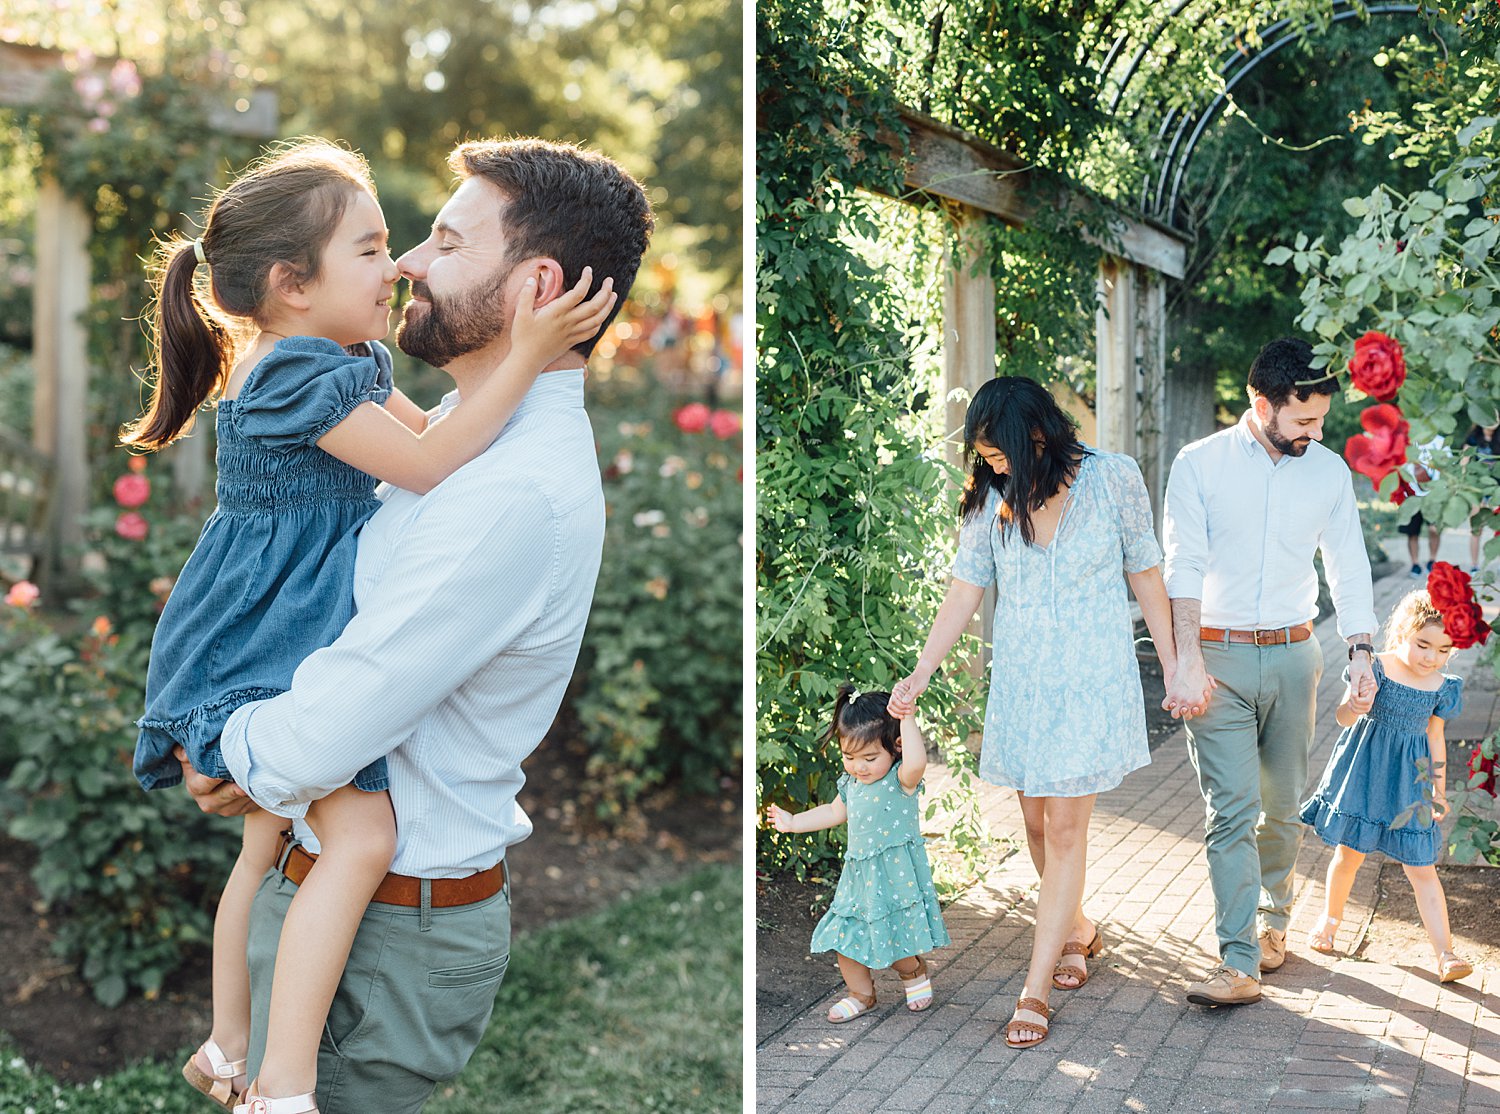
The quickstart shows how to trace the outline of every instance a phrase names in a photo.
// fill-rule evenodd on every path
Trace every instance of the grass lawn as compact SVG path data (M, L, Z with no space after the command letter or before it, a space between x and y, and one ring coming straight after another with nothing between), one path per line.
M476 1114L512 1110L536 1114L626 1114L656 1111L711 1114L741 1109L741 892L738 867L715 867L583 918L556 924L516 940L488 1033L462 1077L439 1088L426 1114ZM64 1086L33 1070L0 1041L0 1114L146 1114L206 1114L214 1108L183 1082L177 1072L189 1049L168 1062L135 1065L90 1085Z

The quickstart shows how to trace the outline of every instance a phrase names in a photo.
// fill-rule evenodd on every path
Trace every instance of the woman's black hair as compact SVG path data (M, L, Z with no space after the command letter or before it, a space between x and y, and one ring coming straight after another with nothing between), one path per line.
M960 515L964 521L980 513L991 488L1002 500L1000 515L1005 531L1016 528L1027 545L1034 543L1033 513L1075 476L1080 463L1089 452L1078 439L1076 426L1047 390L1033 380L1019 377L999 377L984 384L975 394L967 411L964 432L964 453L972 468L961 500ZM979 441L996 448L1004 454L1010 470L1009 476L997 474L975 449Z
M819 741L824 743L837 739L842 751L875 740L894 758L899 756L900 721L886 710L892 695L888 692L858 692L852 684L845 683L839 687L831 725Z

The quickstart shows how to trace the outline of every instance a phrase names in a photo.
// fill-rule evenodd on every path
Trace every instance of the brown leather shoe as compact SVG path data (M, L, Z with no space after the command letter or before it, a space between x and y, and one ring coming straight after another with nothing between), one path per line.
M1286 932L1268 926L1260 933L1259 940L1261 955L1259 967L1261 972L1275 971L1284 964L1286 956Z
M1203 980L1189 985L1187 989L1187 1001L1201 1005L1218 1006L1248 1004L1258 1001L1261 996L1260 980L1243 974L1232 968L1221 966L1211 970Z

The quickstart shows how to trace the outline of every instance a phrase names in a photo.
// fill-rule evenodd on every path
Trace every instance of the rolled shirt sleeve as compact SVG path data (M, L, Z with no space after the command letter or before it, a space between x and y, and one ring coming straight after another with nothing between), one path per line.
M505 497L506 513L476 521L472 511L477 493L462 488L491 482L481 471L459 472L443 484L443 496L429 496L373 586L361 596L361 609L334 643L309 655L296 671L289 692L240 708L229 720L222 735L223 756L235 780L257 804L278 815L300 819L310 803L349 783L360 769L399 746L436 707L450 698L463 682L518 640L549 610L561 560L561 532L551 504L542 491L518 479Z
M1346 475L1328 522L1319 539L1319 547L1336 614L1338 634L1345 639L1357 633L1374 633L1378 627L1378 619L1375 613L1370 565L1352 484L1352 475Z
M1170 471L1164 506L1165 581L1169 599L1202 599L1209 554L1206 509L1197 471L1192 460L1183 453L1179 453Z

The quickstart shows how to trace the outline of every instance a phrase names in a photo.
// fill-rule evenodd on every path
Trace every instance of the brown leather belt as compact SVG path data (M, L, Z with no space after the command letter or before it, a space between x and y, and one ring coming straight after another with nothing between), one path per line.
M417 877L388 873L374 892L370 901L416 908L422 907L421 892L424 881L430 886L429 908L442 908L466 905L484 900L501 891L506 881L504 860L492 867L469 877L422 879ZM286 830L282 835L275 868L294 884L301 885L318 857L292 841L292 833Z
M1309 621L1304 623L1289 627L1260 630L1230 630L1206 627L1200 628L1200 640L1206 642L1219 642L1253 644L1258 646L1277 645L1304 641L1312 635L1313 624Z

